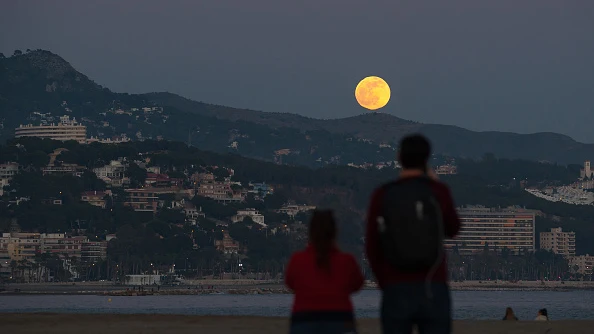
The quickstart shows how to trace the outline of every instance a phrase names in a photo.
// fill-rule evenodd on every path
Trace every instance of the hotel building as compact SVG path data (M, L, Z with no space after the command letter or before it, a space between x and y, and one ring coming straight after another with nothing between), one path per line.
M15 129L15 138L28 137L34 137L65 141L73 140L83 144L86 143L86 126L78 123L74 117L72 120L66 115L60 117L60 123L57 124L41 125L36 126L31 124L25 125L21 125Z
M569 257L571 256L575 256L575 232L563 232L561 227L557 228L552 228L550 232L540 232L540 249L552 251L553 253Z
M508 208L503 209L499 208L469 207L457 209L462 225L459 235L454 239L445 241L446 248L451 250L456 246L461 254L469 254L482 251L487 245L490 250L495 250L500 251L505 248L516 254L523 250L526 251L534 251L535 247L535 212L526 209Z

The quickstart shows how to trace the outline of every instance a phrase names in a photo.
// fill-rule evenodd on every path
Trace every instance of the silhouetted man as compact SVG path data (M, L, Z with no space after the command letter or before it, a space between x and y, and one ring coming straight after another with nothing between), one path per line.
M430 142L422 135L410 135L401 140L398 157L402 170L399 178L378 188L373 193L368 212L367 223L366 252L372 270L383 293L381 311L382 331L387 334L411 334L415 324L418 328L420 334L451 334L451 302L448 284L446 257L443 243L444 238L453 238L459 230L460 223L449 189L446 185L438 181L436 176L428 167L428 161L431 154Z

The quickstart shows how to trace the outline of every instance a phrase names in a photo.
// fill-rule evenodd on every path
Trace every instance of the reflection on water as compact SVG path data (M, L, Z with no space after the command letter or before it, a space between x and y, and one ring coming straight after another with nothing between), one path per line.
M0 296L0 312L56 312L79 313L152 313L175 314L286 316L290 313L291 295L218 295L172 296L117 297L97 296L54 295ZM538 309L546 307L552 320L569 319L594 319L594 291L549 292L537 291L526 292L510 291L453 291L454 315L455 319L502 319L506 307L511 306L520 319L529 320L534 318ZM367 290L355 295L354 300L358 317L377 317L380 300L380 292L373 290Z

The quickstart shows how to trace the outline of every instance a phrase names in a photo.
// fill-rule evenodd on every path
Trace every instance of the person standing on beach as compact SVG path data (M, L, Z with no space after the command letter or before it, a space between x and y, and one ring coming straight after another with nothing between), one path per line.
M549 320L548 316L548 312L546 308L545 308L538 310L537 317L534 319L537 321L547 321Z
M450 334L452 329L450 292L448 282L446 257L442 239L455 237L460 228L460 223L449 188L445 184L438 181L437 177L428 167L428 161L431 154L430 142L422 135L412 135L401 139L398 158L402 168L399 178L376 189L372 196L367 216L366 251L370 266L382 291L381 322L383 333L390 334L411 334L415 325L421 334Z
M350 295L356 292L362 288L364 281L360 268L353 256L340 250L336 244L337 230L336 224L332 211L314 211L309 225L309 243L305 250L294 253L289 262L285 275L285 282L288 288L292 290L295 296L292 310L290 334L297 334L305 333L310 334L322 333L327 334L339 334L356 333L354 310Z
M512 308L507 306L506 311L504 318L501 320L506 320L517 321L518 319L515 315Z

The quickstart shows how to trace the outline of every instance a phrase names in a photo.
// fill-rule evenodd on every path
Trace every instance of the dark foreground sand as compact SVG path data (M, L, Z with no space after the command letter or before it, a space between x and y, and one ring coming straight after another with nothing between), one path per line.
M256 334L267 333L287 333L288 323L287 318L220 316L136 315L109 315L99 314L95 315L79 314L6 314L0 314L0 328L2 333L21 333L100 334L106 334L125 333L129 334L148 333L203 334L214 333L219 334L242 333ZM456 321L454 327L454 333L459 334L566 334L584 334L593 332L594 321L588 320L583 321L519 322L487 321ZM358 321L360 333L380 333L378 319L362 319Z

